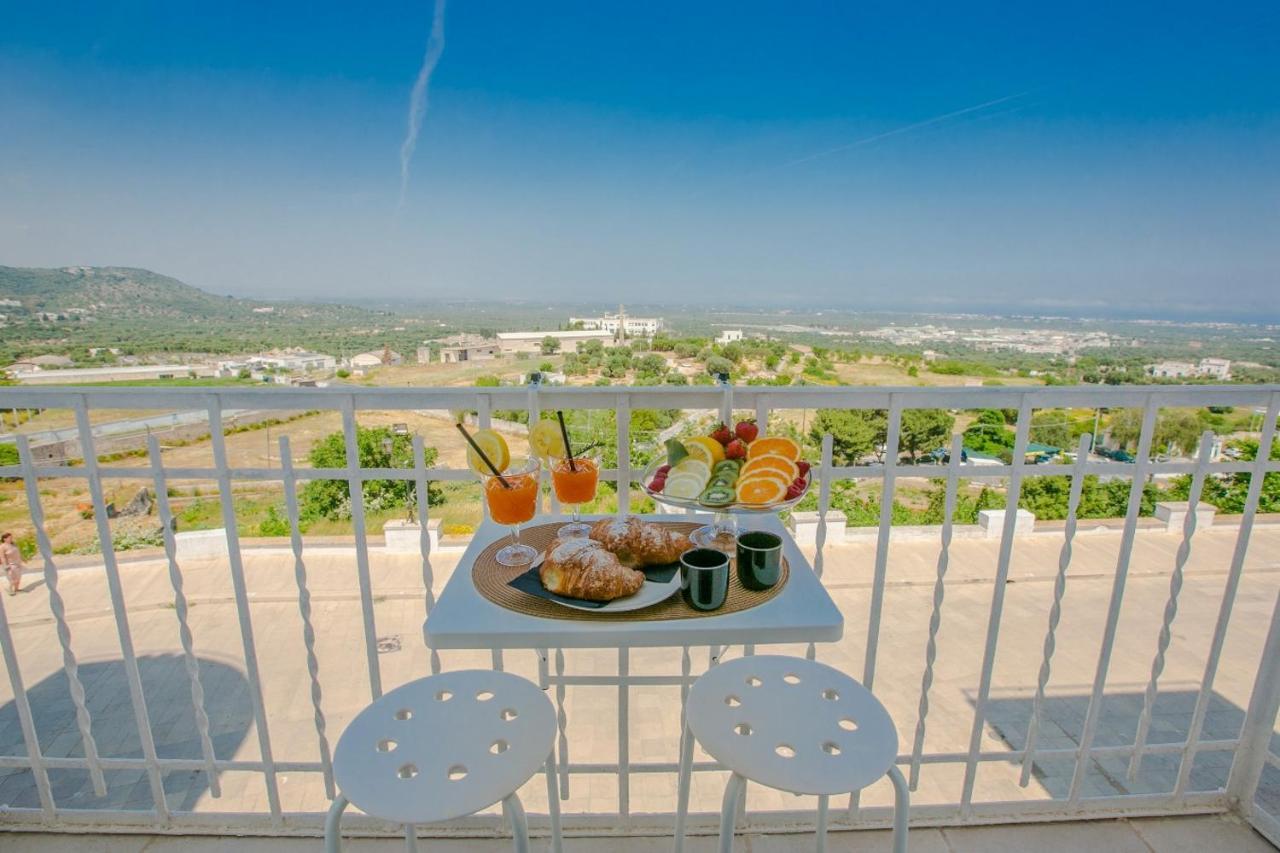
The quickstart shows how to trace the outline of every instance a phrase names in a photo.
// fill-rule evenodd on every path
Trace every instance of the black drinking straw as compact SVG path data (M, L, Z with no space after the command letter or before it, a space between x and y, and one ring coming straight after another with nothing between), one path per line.
M557 410L557 416L562 435L569 464L571 471L576 473L577 469L572 451L565 421L562 410Z
M481 448L477 444L472 437L466 430L461 422L456 422L456 426L468 443L497 478L504 488L511 488L511 484L504 478L502 474Z

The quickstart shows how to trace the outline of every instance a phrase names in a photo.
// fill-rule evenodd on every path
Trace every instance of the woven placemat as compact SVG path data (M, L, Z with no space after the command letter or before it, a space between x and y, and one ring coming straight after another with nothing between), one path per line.
M487 600L514 612L546 618L593 621L643 621L685 619L722 615L751 609L775 597L789 581L789 567L784 556L778 583L768 590L752 591L742 586L737 577L736 568L731 567L726 604L714 611L698 611L689 606L679 593L657 604L638 610L623 612L594 612L572 609L523 592L510 586L509 582L528 570L528 566L509 567L498 564L495 554L510 541L507 536L485 548L478 556L472 568L472 578L476 588ZM563 521L521 529L520 541L542 552L551 542ZM686 522L662 522L666 527L688 533L702 525Z

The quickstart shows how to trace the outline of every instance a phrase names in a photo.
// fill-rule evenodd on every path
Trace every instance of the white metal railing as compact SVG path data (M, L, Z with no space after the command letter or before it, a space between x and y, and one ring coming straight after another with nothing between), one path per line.
M963 774L955 802L921 804L912 811L916 821L937 823L1238 809L1274 839L1280 839L1280 820L1255 795L1268 767L1280 773L1280 758L1270 744L1280 693L1280 601L1273 610L1263 655L1233 667L1249 666L1252 694L1239 731L1233 736L1202 737L1245 565L1265 475L1280 470L1267 456L1280 410L1280 386L1186 386L1011 388L644 387L574 388L529 386L520 388L147 389L0 388L0 409L65 409L73 412L85 459L78 465L37 464L26 439L18 437L19 464L0 467L0 477L22 479L80 740L81 754L48 754L41 745L23 673L24 659L0 597L0 645L22 737L22 753L0 755L0 770L29 771L39 806L0 808L0 826L56 828L84 823L168 829L294 831L319 829L320 809L290 810L281 797L281 774L320 774L327 796L334 796L323 673L327 672L318 650L305 536L300 531L297 487L311 480L345 480L349 484L360 622L360 655L373 698L384 692L362 483L371 479L408 480L425 496L430 481L469 481L470 471L426 466L422 439L414 438L412 468L360 468L355 429L360 412L474 409L485 426L496 409L598 409L616 413L619 468L601 474L609 482L632 480L630 414L635 409L694 409L752 413L763 426L773 411L826 408L886 410L887 436L884 464L834 466L830 435L822 441L818 478L819 523L813 568L822 578L830 549L826 516L834 483L843 479L882 481L879 528L868 593L861 679L875 690L890 563L889 534L896 480L923 472L898 460L903 411L920 408L1018 410L1011 464L961 468L960 440L953 439L949 464L923 473L945 477L945 506L927 634L921 637L923 667L913 739L900 759L916 788L923 766L950 765ZM76 480L88 489L100 542L111 543L103 482L140 479L156 491L178 640L199 740L199 758L160 757L138 666L119 558L106 546L102 566L141 756L103 755L87 699L97 684L84 682L59 582L59 562L45 528L40 482ZM284 492L304 659L318 760L278 759L263 693L252 601L236 526L232 486L241 481L279 482ZM259 757L218 758L200 665L166 491L173 480L216 480L228 549L227 565ZM631 694L649 688L678 685L682 698L695 675L691 650L684 647L678 674L637 674L628 649L618 650L616 676L571 673L563 649L538 651L536 665L543 687L554 688L561 795L567 798L571 777L608 772L618 779L616 813L566 815L568 824L622 832L659 828L669 816L633 814L630 782L635 774L676 773L676 760L638 761L627 747ZM1069 475L1072 486L1035 681L1025 687L1030 704L1025 740L1001 751L984 747L1021 489L1027 477ZM967 750L925 750L940 631L952 609L946 597L959 478L1002 480L1006 485L1006 510L991 586L979 675L973 687ZM1126 477L1131 483L1109 601L1097 652L1079 743L1069 748L1040 745L1047 686L1061 645L1085 641L1059 635L1086 475ZM1181 537L1131 744L1097 744L1146 479L1155 474L1190 474L1190 509ZM1196 507L1208 477L1247 472L1250 483L1187 733L1179 742L1150 742L1151 726L1196 529ZM279 467L231 465L222 428L225 411L267 409L340 412L347 456L345 467L307 468L294 465L288 435L279 437ZM93 451L92 411L100 409L202 411L211 426L212 466L167 466L153 438L145 467L100 463ZM1025 460L1033 413L1040 408L1135 407L1144 410L1135 463L1091 460L1084 438L1072 466L1034 466ZM1265 411L1258 459L1211 462L1206 438L1195 461L1156 461L1151 454L1158 411L1164 407L1249 406ZM566 687L616 686L619 712L617 761L573 763L567 726ZM215 798L223 772L256 773L267 793L261 812L172 808L163 781L174 772L203 772ZM1014 763L1025 788L1038 761L1073 761L1070 786L1061 797L1005 801L975 799L978 769L992 763ZM151 809L86 809L56 801L49 773L86 772L92 790L102 796L107 772L140 771L151 792ZM1098 759L1124 759L1131 781L1154 756L1177 759L1177 773L1167 791L1096 796L1085 792L1088 769ZM428 614L435 603L427 500L417 501L423 603ZM1232 755L1227 783L1206 790L1192 784L1192 764L1206 752ZM873 825L887 818L887 810L864 808L855 794L840 824ZM445 664L432 649L428 669L438 672ZM712 666L728 650L711 648L706 659ZM629 511L629 494L619 491L619 512ZM812 820L804 814L782 812L781 820ZM498 651L493 667L507 663Z

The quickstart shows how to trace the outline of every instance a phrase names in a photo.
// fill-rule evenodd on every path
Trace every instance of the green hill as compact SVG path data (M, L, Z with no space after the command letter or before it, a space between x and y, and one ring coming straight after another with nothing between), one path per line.
M111 359L110 355L89 356L88 348L113 347L130 356L157 353L241 353L288 346L299 346L340 355L387 346L412 353L423 335L417 321L387 312L334 304L260 301L214 295L173 278L142 269L119 267L73 267L43 269L0 266L0 364L45 353L70 355L77 363L90 364Z
M19 300L26 312L78 313L83 316L103 318L119 315L182 318L236 317L249 314L263 303L213 295L175 279L142 269L118 267L70 267L58 269L17 268L0 266L0 298Z

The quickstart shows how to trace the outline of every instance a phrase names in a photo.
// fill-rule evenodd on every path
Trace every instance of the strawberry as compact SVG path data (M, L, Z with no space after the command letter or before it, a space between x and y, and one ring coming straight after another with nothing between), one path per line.
M759 429L755 421L751 420L737 422L734 432L739 439L748 444L754 441L758 435Z
M654 479L665 479L672 467L668 464L664 464L655 470Z
M666 485L666 478L659 478L655 477L649 484L649 490L656 493L661 493Z
M787 490L785 496L785 500L793 500L800 497L804 492L804 486L794 482Z
M734 432L726 425L722 421L709 436L726 447L734 438Z
M727 459L738 459L745 458L747 454L747 448L745 443L740 439L733 439L726 444L725 451L725 455Z
M795 479L791 485L802 490L806 487L806 482L805 477L801 476Z
M800 477L802 479L807 475L811 468L811 465L808 461L800 460L796 462Z

